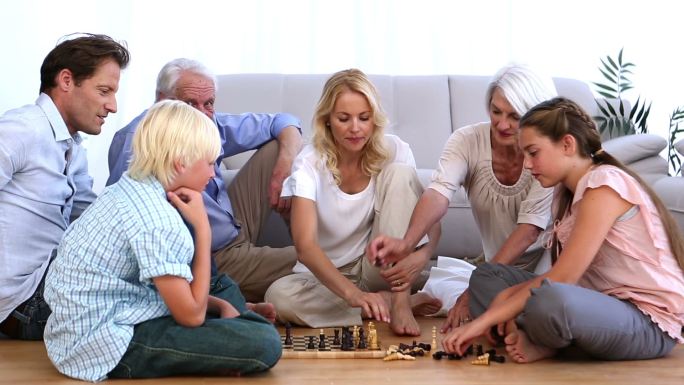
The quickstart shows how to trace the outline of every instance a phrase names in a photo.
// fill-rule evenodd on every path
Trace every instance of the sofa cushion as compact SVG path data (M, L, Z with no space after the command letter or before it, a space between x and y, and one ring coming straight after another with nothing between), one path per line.
M684 156L684 139L683 139L674 144L674 146L676 150L680 155Z
M681 231L684 233L684 194L681 193L684 191L684 178L674 177L666 177L658 179L653 185L653 190L656 192L675 219L679 226Z
M615 138L605 141L602 145L605 150L623 163L628 165L639 160L653 156L658 156L661 151L667 147L667 140L660 136L652 134L638 134L636 135L628 135Z

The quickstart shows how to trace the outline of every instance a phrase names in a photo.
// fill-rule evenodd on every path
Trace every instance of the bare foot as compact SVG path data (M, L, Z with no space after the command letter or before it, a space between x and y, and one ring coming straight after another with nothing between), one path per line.
M506 324L507 334L504 340L506 344L506 351L513 361L520 363L528 363L551 357L556 354L556 349L555 349L533 344L529 339L526 333L514 326L512 328L509 324Z
M247 308L262 316L268 320L272 323L276 322L275 321L276 315L276 311L274 305L270 303L265 302L253 304L255 303L248 303L245 304Z
M442 304L441 300L430 296L427 293L419 292L410 296L410 302L411 308L413 315L421 316L425 316L432 315L436 313L441 310Z
M401 335L420 336L420 328L412 313L410 296L408 291L391 293L387 292L380 292L390 306L390 327L396 335Z

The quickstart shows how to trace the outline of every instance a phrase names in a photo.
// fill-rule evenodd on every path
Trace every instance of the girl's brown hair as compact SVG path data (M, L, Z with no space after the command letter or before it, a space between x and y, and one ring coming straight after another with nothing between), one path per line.
M600 136L592 119L584 110L571 100L564 98L558 97L539 104L531 109L520 119L520 128L533 128L541 135L549 138L554 142L558 142L566 135L571 135L576 139L579 155L584 158L590 158L595 165L612 165L624 171L636 180L647 193L656 207L668 237L671 249L680 267L684 270L684 240L674 219L655 192L635 173L611 155L602 149ZM557 210L554 214L554 222L561 219L569 210L573 196L572 192L565 188L559 191ZM554 233L553 259L557 259L558 241Z

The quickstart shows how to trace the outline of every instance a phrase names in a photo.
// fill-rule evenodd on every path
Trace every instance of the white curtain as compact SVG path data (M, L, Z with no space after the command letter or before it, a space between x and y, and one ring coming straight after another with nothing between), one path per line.
M39 86L39 68L44 57L61 36L78 31L102 33L127 42L132 54L132 62L123 74L118 96L118 113L109 117L101 135L86 139L91 173L95 178L95 191L100 191L107 177L107 149L114 132L152 103L157 72L165 62L177 57L189 57L202 61L217 73L330 73L343 68L358 67L368 73L387 74L492 74L501 66L512 61L524 62L550 75L577 78L588 82L600 80L599 59L607 54L614 55L624 46L626 58L637 65L633 80L638 88L630 96L634 100L639 94L654 102L649 123L651 131L666 137L669 115L674 108L684 104L684 77L678 73L684 62L684 52L681 48L681 16L684 12L684 3L653 0L649 2L625 0L586 0L564 1L520 0L441 1L435 0L257 0L229 1L123 0L115 1L93 0L0 0L0 39L3 55L0 77L0 112L35 101Z

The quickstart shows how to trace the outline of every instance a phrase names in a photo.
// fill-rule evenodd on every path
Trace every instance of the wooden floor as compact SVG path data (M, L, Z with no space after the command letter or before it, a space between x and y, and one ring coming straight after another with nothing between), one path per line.
M552 359L530 364L516 364L508 361L503 364L494 363L490 366L473 366L468 360L458 361L434 360L429 357L419 357L414 361L399 361L387 362L377 359L283 359L271 370L263 374L239 378L221 377L199 377L169 378L150 380L114 380L107 383L156 385L167 384L299 384L364 384L411 384L415 385L432 384L573 384L615 384L623 385L648 383L684 385L684 346L677 346L668 357L649 361L611 362L602 362L579 359L561 361ZM55 370L47 357L44 345L40 342L0 340L0 384L80 384L84 383L63 376ZM392 335L385 324L378 326L378 334L383 347L401 342L410 344L413 338L399 338ZM442 319L421 318L420 322L423 334L417 341L431 343L431 326L438 326ZM305 329L294 329L294 335L318 334Z

